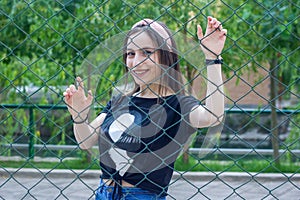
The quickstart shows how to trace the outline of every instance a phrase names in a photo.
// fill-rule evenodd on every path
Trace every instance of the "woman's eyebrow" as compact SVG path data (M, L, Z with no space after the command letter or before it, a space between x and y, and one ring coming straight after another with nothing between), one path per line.
M154 50L157 48L151 47L142 47L137 50ZM131 48L128 48L125 50L130 51L135 50Z

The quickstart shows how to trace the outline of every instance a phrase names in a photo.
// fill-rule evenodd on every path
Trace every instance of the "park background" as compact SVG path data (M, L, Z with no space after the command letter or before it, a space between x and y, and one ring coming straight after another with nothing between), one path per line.
M289 174L286 181L292 183L291 178L300 171L300 125L299 79L300 75L299 64L300 30L299 26L300 12L300 3L296 0L261 1L257 0L237 1L182 0L162 1L121 1L63 0L49 1L45 0L19 1L1 0L0 5L0 155L0 168L4 171L9 168L20 170L25 168L44 169L98 169L98 159L90 152L79 150L74 138L71 119L62 100L62 93L69 84L74 82L74 77L82 72L82 64L93 49L103 42L114 36L129 30L134 23L144 18L152 18L166 23L172 31L186 36L187 44L190 39L196 43L196 25L200 24L205 28L207 16L213 16L219 19L228 31L226 45L222 54L223 59L224 85L226 97L226 117L221 135L214 139L215 144L209 149L200 149L207 130L199 130L193 142L182 156L177 160L176 170L180 172L196 171L221 172L271 173ZM122 67L119 62L113 62L111 66L102 71L95 95L96 102L93 114L98 113L109 99L110 94L115 82L122 76ZM201 90L205 81L205 72L198 77L202 59L197 67L183 58L180 62L186 78L196 91ZM85 78L88 87L94 86L93 79ZM7 179L14 179L14 174L10 174ZM5 180L0 187L5 187ZM299 191L299 184L294 187Z

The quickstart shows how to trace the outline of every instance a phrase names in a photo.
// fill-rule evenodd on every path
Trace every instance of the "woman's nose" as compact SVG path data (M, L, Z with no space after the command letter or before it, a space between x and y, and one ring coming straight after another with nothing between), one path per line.
M144 62L146 58L143 56L139 54L135 54L137 55L134 57L133 63L133 67L139 66L140 65Z

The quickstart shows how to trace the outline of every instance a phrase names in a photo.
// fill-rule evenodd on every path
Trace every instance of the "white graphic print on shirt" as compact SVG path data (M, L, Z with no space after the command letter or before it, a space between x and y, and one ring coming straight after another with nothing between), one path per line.
M128 113L125 113L118 117L111 125L109 129L109 134L111 138L114 142L116 142L120 139L122 135L134 122L134 116ZM123 150L119 148L115 147L112 148L110 148L109 153L112 159L116 165L116 170L120 172L118 173L122 176L123 176L133 161L127 154L126 150Z

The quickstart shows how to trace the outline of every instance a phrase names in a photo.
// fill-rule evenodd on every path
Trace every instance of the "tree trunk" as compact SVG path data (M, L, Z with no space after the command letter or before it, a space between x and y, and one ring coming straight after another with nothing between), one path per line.
M277 67L278 62L277 58L273 58L271 61L270 66L270 85L271 83L270 90L270 96L271 116L271 140L273 151L273 158L275 162L276 165L280 165L279 154L279 140L278 131L277 112L276 113L277 108L276 105L278 93L278 65Z

